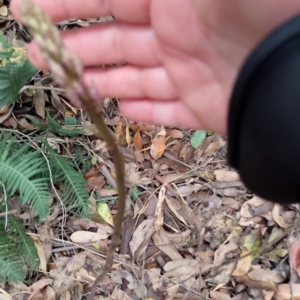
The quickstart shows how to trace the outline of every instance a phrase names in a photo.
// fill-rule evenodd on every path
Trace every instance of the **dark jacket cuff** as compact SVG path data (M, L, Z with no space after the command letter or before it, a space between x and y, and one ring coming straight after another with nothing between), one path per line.
M300 202L300 16L297 16L281 26L268 36L254 51L245 62L234 87L229 111L228 126L228 158L229 164L238 170L246 186L257 195L276 202Z

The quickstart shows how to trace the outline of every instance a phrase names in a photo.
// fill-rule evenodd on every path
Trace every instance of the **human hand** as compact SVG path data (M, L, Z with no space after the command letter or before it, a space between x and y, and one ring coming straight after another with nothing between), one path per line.
M217 0L163 0L87 0L34 0L51 18L55 22L73 18L90 18L113 14L117 22L91 26L62 33L67 48L78 56L86 68L85 79L96 84L102 97L117 97L121 99L120 107L123 114L132 120L169 125L211 130L221 133L227 133L227 116L230 96L236 76L245 58L263 37L278 25L300 11L299 0L280 1L256 0L233 0L229 3ZM28 51L29 57L38 68L48 68L42 59L35 43L31 43ZM22 0L11 0L11 9L17 19L20 20L20 8ZM91 68L99 65L119 62L127 62L126 66L111 69Z

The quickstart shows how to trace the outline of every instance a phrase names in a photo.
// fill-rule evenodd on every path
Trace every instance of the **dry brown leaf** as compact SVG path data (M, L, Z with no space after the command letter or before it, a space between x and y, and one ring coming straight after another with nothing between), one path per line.
M21 119L17 120L17 128L22 131L25 130L35 130L36 128L33 124L28 122L26 119L27 118L19 118Z
M296 238L295 240L291 242L290 249L290 259L292 267L295 272L297 272L298 276L300 276L300 241L299 242Z
M31 235L30 237L34 242L36 249L37 249L40 262L39 268L46 276L47 274L47 260L44 249L43 244L40 239L36 236Z
M164 267L165 273L162 277L161 279L163 282L165 278L171 278L175 279L175 281L179 283L182 278L182 276L188 276L192 278L193 276L197 276L201 273L205 273L208 269L212 267L212 265L208 263L199 262L199 261L192 259L181 259L177 260L174 260L166 263Z
M67 111L67 110L66 106L62 103L62 100L60 96L59 96L55 90L51 90L51 102L56 109L60 112L62 116L66 116L65 115Z
M39 115L43 120L45 117L45 94L44 90L40 89L37 89L36 92L35 102L34 102L36 114ZM38 86L42 87L43 85L40 83L36 83L36 86Z
M229 300L232 298L229 295L219 291L212 291L210 294L210 298L213 300Z
M9 105L11 106L2 106L0 109L0 124L1 124L10 117L12 111L14 107L14 104Z
M196 193L204 186L201 184L194 183L196 184L189 184L178 187L177 186L177 191L178 191L180 196L183 197L188 197L192 195L194 193ZM168 192L167 193L168 195Z
M150 148L150 153L153 158L155 160L161 157L163 154L165 150L166 144L166 132L164 128L162 126L161 129L156 135L152 141Z
M271 283L254 280L251 279L247 276L249 275L245 275L236 277L235 278L237 282L242 283L249 287L253 288L264 289L273 291L277 291L276 285Z
M70 236L70 240L75 243L81 244L86 243L94 243L100 241L98 240L103 240L107 239L109 235L102 232L102 233L86 231L76 231Z
M188 205L184 199L180 197L180 198L169 197L170 201L172 201L172 204L176 211L180 212L180 214L183 218L187 224L191 225L194 224L194 220L193 211Z
M131 139L132 141L130 134L130 130L128 125L127 124L125 129L126 133L126 139L127 145L130 145L131 143Z
M243 203L241 207L240 212L241 217L239 221L239 224L243 226L255 225L256 220L257 221L252 214L252 210L256 209L255 208L260 206L266 203L266 200L263 199L255 195L251 198L251 199Z
M115 138L118 145L122 147L127 146L126 135L126 128L123 124L121 120L116 127L115 132Z
M155 230L154 225L154 219L153 217L145 220L137 227L133 234L132 239L129 244L129 245L132 255L137 262L139 258L142 254L143 254L147 247L149 241L151 237Z
M237 263L235 270L233 271L232 276L241 276L247 274L250 269L251 265L251 256L247 249L243 249L240 255L240 258Z
M201 147L196 151L197 153L197 158L198 156L200 160L205 160L209 157L213 155L216 151L225 145L227 143L220 137L214 136L210 136L215 140L211 142L208 142L212 140L211 139L207 139L207 143L203 143ZM210 144L207 144L208 143Z
M231 242L229 243L224 245L224 244L222 245L215 251L214 256L214 264L217 265L223 262L225 258L227 253L233 251L237 250L238 249L238 245L235 243Z
M30 297L29 295L28 300L34 299L33 298L34 296L41 292L41 290L45 288L47 286L52 284L53 282L53 280L51 279L41 279L34 283L29 287Z
M70 290L73 285L76 284L77 279L74 276L76 271L83 267L86 261L86 257L85 252L81 252L83 253L76 254L69 260L63 269L58 268L50 271L50 276L55 279L52 286L56 293L57 298L58 297L63 294Z
M290 288L291 288L290 284L279 284L277 287L278 292L276 294L276 300L291 300L292 298ZM300 284L294 284L292 283L293 294L294 300L300 300Z
M276 203L273 208L272 212L272 216L274 220L280 227L285 229L291 227L291 225L286 223L282 216L280 214L281 205L277 203Z
M77 115L77 110L79 109L77 109L73 106L67 101L66 101L62 98L60 98L63 103L71 110L74 115Z
M134 146L137 151L141 151L143 148L143 143L141 135L139 131L138 131L134 134L133 141Z
M116 286L110 298L112 300L132 300L132 298L128 296L125 292L118 288L118 286Z
M161 229L160 233L155 232L152 237L154 243L159 249L173 260L175 260L182 259L182 256L180 254L172 244L171 246L169 239L168 239L164 229Z
M180 245L180 244L188 242L190 240L191 230L186 230L182 232L171 233L167 232L165 233L171 243L176 245Z
M168 136L169 136L174 139L179 139L183 138L183 134L182 131L175 129L173 129L168 132Z
M88 190L89 192L94 190L101 189L106 183L104 176L103 176L99 175L101 176L91 177L87 178Z
M162 186L159 193L157 204L155 211L155 217L156 217L154 226L156 231L159 232L161 229L163 225L163 205L165 198L166 189L165 186Z
M232 198L225 198L223 201L223 205L226 206L227 206L231 208L236 210L240 210L242 204L238 201Z
M108 197L117 195L119 193L115 190L111 189L105 189L101 188L103 189L97 189L96 192L99 196L104 197Z
M89 230L91 228L97 228L97 232L100 234L105 234L110 235L112 232L113 231L111 227L107 225L99 223L93 219L91 220L83 218L69 218L68 220L68 224L71 226L79 226L85 230Z
M265 282L278 284L276 283L282 283L285 279L285 277L280 273L274 270L264 269L259 267L259 268L252 269L248 274L249 279Z
M165 200L167 204L170 209L178 219L186 225L188 226L188 225L184 219L180 214L180 211L177 211L173 205L172 201L166 196L165 195Z
M43 300L55 300L55 293L52 287L51 286L47 286L42 292L43 296Z
M233 171L230 171L226 169L218 169L220 170L215 170L214 173L215 176L217 181L239 181L240 179L240 177L238 173Z

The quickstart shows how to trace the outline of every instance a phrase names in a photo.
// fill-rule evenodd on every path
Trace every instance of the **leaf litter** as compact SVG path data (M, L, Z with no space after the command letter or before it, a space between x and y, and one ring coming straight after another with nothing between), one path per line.
M106 99L104 109L106 120L124 155L126 162L126 183L129 195L122 236L122 244L116 253L111 271L99 285L96 299L221 299L263 299L300 299L300 244L295 225L298 221L298 206L285 206L271 203L254 195L243 186L238 173L226 164L226 138L216 134L177 128L169 128L132 122L123 118L117 110L118 99ZM14 207L28 234L34 241L40 260L40 270L29 274L28 283L1 283L0 288L0 299L38 299L84 299L105 261L105 253L108 248L118 206L114 178L115 172L105 144L83 111L69 104L66 97L58 92L46 73L39 73L32 82L33 88L21 93L22 105L18 102L4 111L1 126L8 128L17 128L26 134L34 134L37 128L32 118L44 124L48 119L47 113L65 129L65 118L70 115L76 119L75 129L83 129L83 134L74 137L47 130L47 138L52 147L59 150L60 155L76 161L79 171L85 176L91 200L92 219L84 219L70 212L64 220L60 205L53 204L52 214L37 230L34 212L16 202ZM8 17L11 21L1 22L1 30L15 41L28 42L20 32L17 24L9 25L13 20ZM94 20L71 20L61 25L62 30L73 27L89 26ZM0 14L7 14L7 5L1 3ZM80 149L75 156L74 148ZM35 90L33 86L45 88Z

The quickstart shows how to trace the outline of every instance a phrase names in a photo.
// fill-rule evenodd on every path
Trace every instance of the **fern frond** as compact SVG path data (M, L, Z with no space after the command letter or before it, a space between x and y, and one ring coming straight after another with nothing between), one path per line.
M0 218L0 267L1 265L0 274L0 282L19 281L24 281L28 268L32 270L38 270L39 262L38 254L33 242L26 234L24 229L21 223L13 216L8 216L8 226L5 230L5 223L4 218ZM3 207L0 207L0 211L3 211Z
M39 259L36 247L35 247L34 243L30 237L25 233L24 227L16 217L10 216L8 220L8 225L10 230L14 230L13 231L14 240L18 242L19 246L19 251L21 251L23 260L32 270L38 270L39 264Z
M45 140L43 142L49 153L48 157L51 167L53 175L53 181L58 182L62 185L62 196L63 200L67 202L69 206L68 209L75 207L78 214L87 217L90 215L89 204L89 195L87 191L87 184L85 178L78 172L73 168L69 161L58 155L55 152Z
M38 151L30 151L30 143L22 145L18 150L13 153L10 151L14 142L14 138L12 136L9 141L6 136L4 140L0 144L0 181L5 185L8 196L12 196L18 191L21 203L23 204L27 203L34 209L39 216L40 220L46 218L49 213L51 195L49 191L49 184L48 186L49 179L43 174L46 174L48 170L45 161Z

